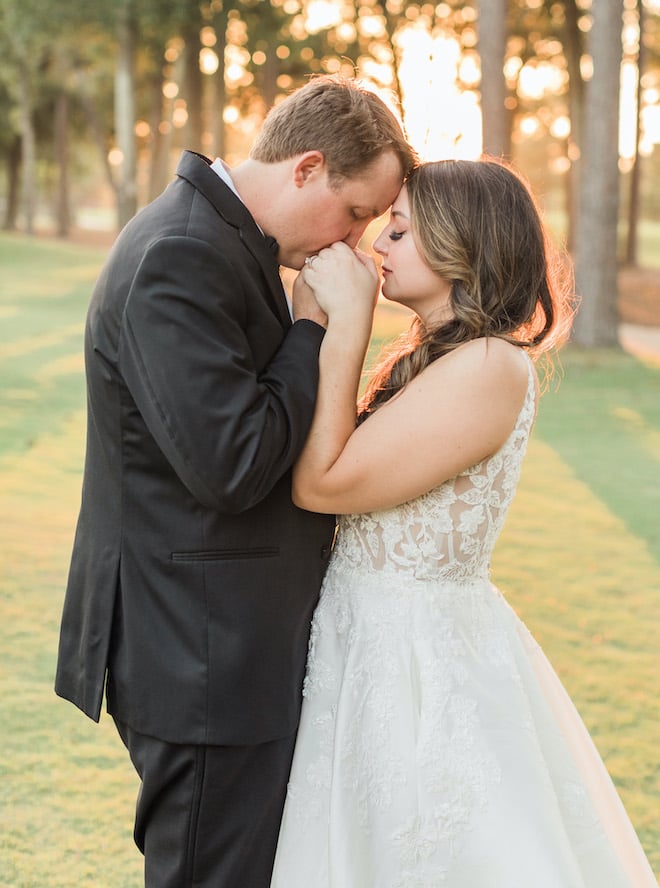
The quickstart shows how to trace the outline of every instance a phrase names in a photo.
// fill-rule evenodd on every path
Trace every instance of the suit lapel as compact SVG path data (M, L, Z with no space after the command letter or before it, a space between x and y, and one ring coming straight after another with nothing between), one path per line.
M238 230L241 241L258 262L268 286L268 298L270 306L285 328L290 327L292 322L287 300L279 273L279 266L262 233L248 210L242 202L211 168L209 159L190 151L184 151L176 171L177 175L187 180L208 199L226 222Z
M291 324L291 315L279 272L279 266L264 237L254 221L250 215L249 220L251 224L240 227L239 232L242 242L253 255L260 265L269 286L271 302L283 325L288 328Z

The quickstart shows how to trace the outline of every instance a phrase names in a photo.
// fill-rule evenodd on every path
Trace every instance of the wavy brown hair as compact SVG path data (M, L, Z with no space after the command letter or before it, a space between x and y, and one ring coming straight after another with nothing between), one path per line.
M433 329L426 329L418 317L379 364L359 406L360 421L384 403L433 361L466 342L483 337L500 337L528 350L535 356L557 346L568 334L573 313L571 279L568 265L545 229L529 187L511 167L498 160L484 158L478 161L442 161L423 164L412 171L405 185L409 197L412 234L419 252L430 268L442 278L451 282L450 303L452 318Z

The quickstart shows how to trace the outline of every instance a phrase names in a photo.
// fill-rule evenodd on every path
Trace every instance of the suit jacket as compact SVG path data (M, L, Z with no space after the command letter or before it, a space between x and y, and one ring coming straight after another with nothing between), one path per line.
M102 270L89 306L85 339L88 404L88 432L82 498L63 613L55 691L98 721L107 676L107 710L139 732L173 742L199 744L254 744L290 734L297 727L310 620L331 548L335 519L297 509L290 499L290 471L311 423L318 379L318 353L324 330L309 320L292 324L275 257L247 209L200 155L185 151L172 184L123 229Z

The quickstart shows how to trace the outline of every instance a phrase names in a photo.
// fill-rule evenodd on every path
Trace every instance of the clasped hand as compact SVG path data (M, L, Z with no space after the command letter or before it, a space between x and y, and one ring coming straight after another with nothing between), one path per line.
M379 286L379 279L375 264L369 256L351 248L342 241L322 250L307 262L296 279L293 290L294 307L298 297L302 297L301 288L310 288L317 303L326 316L330 325L338 321L360 328L367 325L370 329Z

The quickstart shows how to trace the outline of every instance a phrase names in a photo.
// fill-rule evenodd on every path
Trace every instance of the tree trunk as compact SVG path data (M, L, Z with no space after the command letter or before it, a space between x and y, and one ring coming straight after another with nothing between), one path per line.
M5 211L5 217L3 223L3 229L7 231L15 231L17 227L17 219L19 207L21 162L22 152L21 140L20 136L15 136L9 148L7 155L7 195Z
M641 194L641 159L639 149L641 130L641 82L644 62L643 37L644 17L642 0L638 0L639 44L637 64L636 124L635 153L630 174L630 185L628 215L628 224L625 261L626 266L638 266L638 223L640 214Z
M582 300L573 330L575 343L588 347L611 346L618 344L617 283L617 228L619 208L619 193L618 142L623 0L595 0L592 8L593 24L589 36L589 47L593 61L593 77L587 86L586 95L578 220L575 269L577 290Z
M505 105L506 93L506 84L504 74L504 66L507 38L507 0L478 0L478 16L479 50L481 62L481 102L483 133L483 153L498 157L502 157L509 153L509 124Z
M570 252L574 250L578 213L580 170L580 152L582 144L582 128L584 85L580 68L580 61L583 51L582 34L578 25L579 15L576 0L565 0L564 50L566 55L569 78L569 87L568 94L570 125L571 129L568 142L568 156L570 163L565 182L566 191L567 229L567 247Z
M151 98L149 119L150 129L148 190L147 198L150 203L163 191L167 181L168 167L168 153L170 141L170 137L166 130L171 124L171 115L166 118L163 97L163 77L160 69L151 77L150 86Z
M201 48L200 37L200 30L201 24L198 18L190 20L182 34L185 44L184 56L185 62L183 81L183 95L186 101L187 117L185 136L186 147L198 152L202 151L204 126L203 114L204 102L204 86L203 75L200 69L199 58Z
M269 110L273 107L277 93L277 79L280 68L280 63L276 53L276 41L274 38L268 47L266 61L263 67L263 89L262 94L266 108Z
M118 227L121 229L137 211L136 164L135 117L134 90L134 66L136 31L132 0L125 0L118 12L118 53L115 77L115 123L117 146L121 153L121 162L118 167L119 173L117 180L117 198Z
M55 110L55 123L54 130L55 154L58 170L58 177L56 207L56 229L58 237L67 237L70 231L71 218L70 213L69 170L69 95L63 91L57 95Z
M78 78L79 86L78 97L92 134L93 140L97 147L107 182L117 198L118 188L113 169L108 158L108 147L106 143L106 137L102 121L96 104L93 98L85 89L84 78Z
M32 112L31 79L27 63L23 60L19 66L20 81L19 86L19 113L22 151L21 163L22 167L22 200L25 232L31 236L34 232L34 219L36 207L36 142Z
M214 141L213 145L215 156L224 157L226 150L226 140L224 114L226 103L225 62L227 15L224 11L222 14L217 14L214 21L217 43L215 48L219 61L219 66L212 79L212 114Z
M400 60L394 38L401 21L401 17L400 13L389 12L385 4L385 13L386 29L388 37L389 48L391 52L392 60L392 68L394 81L393 86L393 90L395 94L397 107L403 116L403 91L400 74Z

